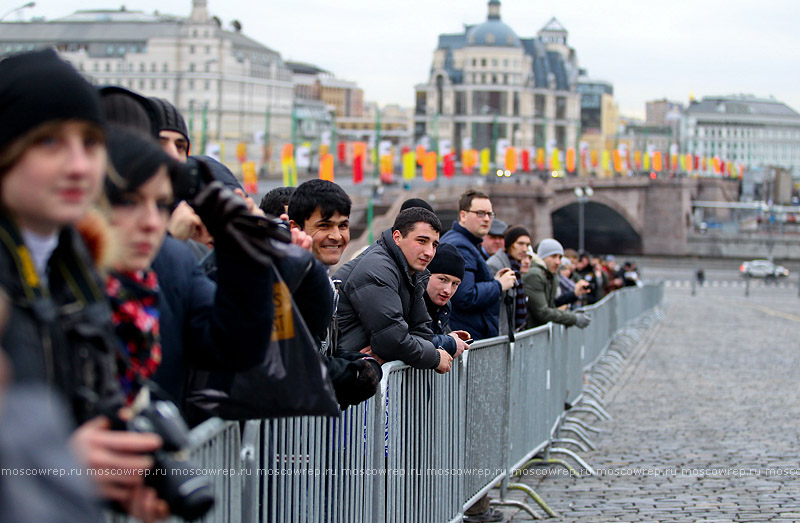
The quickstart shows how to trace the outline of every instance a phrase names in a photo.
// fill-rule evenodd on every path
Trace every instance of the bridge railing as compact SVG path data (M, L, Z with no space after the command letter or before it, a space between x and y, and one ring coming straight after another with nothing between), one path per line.
M201 469L231 470L230 475L216 474L212 479L218 502L206 521L323 522L373 521L379 523L460 521L464 510L549 445L568 404L574 404L582 396L584 372L604 353L616 331L663 300L663 284L624 289L613 293L589 308L594 319L585 330L549 324L519 333L511 344L506 336L476 342L454 365L451 373L440 375L394 362L386 363L379 394L335 418L305 417L246 421L240 439L238 423L210 420L192 431L192 454Z

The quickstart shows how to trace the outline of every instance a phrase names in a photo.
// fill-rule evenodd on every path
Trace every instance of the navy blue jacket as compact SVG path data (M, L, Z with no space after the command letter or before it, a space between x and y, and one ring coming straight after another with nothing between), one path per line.
M162 361L152 379L181 405L189 368L238 371L247 369L263 361L270 339L274 313L272 296L273 278L272 271L251 261L222 252L217 253L217 285L205 276L191 250L186 244L168 236L152 266L159 279L159 302Z
M477 237L454 221L452 229L441 237L441 243L449 243L458 248L465 261L465 275L451 301L453 311L450 323L453 330L464 330L470 333L475 340L498 336L500 301L503 286L495 279L479 250L482 239Z

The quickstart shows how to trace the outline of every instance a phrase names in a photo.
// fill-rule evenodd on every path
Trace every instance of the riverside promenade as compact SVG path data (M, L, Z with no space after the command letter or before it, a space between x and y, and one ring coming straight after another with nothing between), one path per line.
M592 437L597 450L578 453L599 471L595 477L570 478L563 469L552 468L546 478L541 470L532 469L521 479L543 497L564 522L606 522L629 521L668 522L702 521L733 522L800 521L800 300L795 289L757 288L746 299L741 288L699 288L695 297L688 288L666 288L663 320L652 329L631 355L626 368L604 399L612 421L584 418L606 432ZM515 508L499 507L510 521L532 521L530 515ZM508 498L533 503L518 491L511 491Z

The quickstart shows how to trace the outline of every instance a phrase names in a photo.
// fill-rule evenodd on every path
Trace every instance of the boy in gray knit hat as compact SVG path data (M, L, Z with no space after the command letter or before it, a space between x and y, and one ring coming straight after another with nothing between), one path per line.
M548 238L541 241L537 250L537 258L523 278L523 283L528 302L528 313L526 323L526 328L532 328L551 322L563 324L567 326L575 325L582 329L588 326L591 320L589 314L582 311L575 312L560 310L555 305L556 292L558 288L557 272L564 252L563 246L556 239Z

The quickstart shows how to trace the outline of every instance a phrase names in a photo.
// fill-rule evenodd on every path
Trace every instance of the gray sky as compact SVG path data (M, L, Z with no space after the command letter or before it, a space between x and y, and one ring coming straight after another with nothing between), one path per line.
M772 95L800 112L800 30L800 3L796 0L672 0L668 2L647 0L506 0L502 2L501 18L522 37L532 37L554 15L569 32L569 44L576 49L580 66L587 69L591 77L613 82L616 97L623 115L644 116L644 101L665 98L686 103L691 93L697 98L708 95L742 93L765 97ZM241 21L244 33L281 53L284 59L309 62L331 71L338 77L360 83L367 100L413 106L415 84L426 82L438 34L463 31L463 23L476 24L486 19L486 0L208 0L209 11L222 19L226 28L234 18ZM118 8L124 2L105 0L37 0L36 7L25 10L24 16L60 17L81 8ZM139 0L127 3L127 8L187 16L191 8L191 0ZM4 0L2 12L25 2Z

